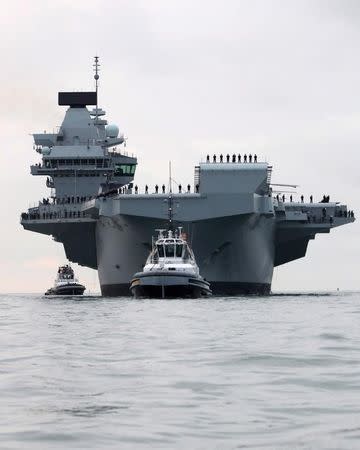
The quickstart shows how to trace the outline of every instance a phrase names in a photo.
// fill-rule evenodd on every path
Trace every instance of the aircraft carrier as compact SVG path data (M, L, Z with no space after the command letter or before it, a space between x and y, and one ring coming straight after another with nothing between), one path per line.
M137 163L137 158L126 152L126 141L116 125L109 125L104 118L105 111L98 107L98 57L95 61L95 92L59 92L58 105L68 107L58 132L33 134L35 151L39 152L39 163L31 166L31 175L46 177L46 185L50 190L49 197L39 201L38 205L21 214L21 225L28 230L52 236L54 240L63 244L67 258L71 261L97 270L102 294L108 296L129 295L129 282L133 274L141 270L149 250L154 229L163 227L166 222L169 202L173 205L174 226L182 226L190 241L203 277L210 282L213 293L221 295L256 294L270 294L274 267L304 257L310 240L318 233L329 233L333 228L353 222L354 214L347 206L324 197L318 202L301 197L296 201L275 189L289 189L271 184L272 166L255 155L211 155L194 167L194 185L171 189L172 183L167 186L140 189L133 184Z

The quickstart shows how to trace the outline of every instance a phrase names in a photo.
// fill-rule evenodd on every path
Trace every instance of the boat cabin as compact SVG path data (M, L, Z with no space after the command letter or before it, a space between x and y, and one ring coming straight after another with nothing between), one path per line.
M160 230L159 236L155 243L146 264L156 264L159 262L164 262L171 263L169 262L186 263L195 264L195 259L193 253L185 239L185 235L180 232L174 233L172 231L168 231L166 236L164 236L164 230Z

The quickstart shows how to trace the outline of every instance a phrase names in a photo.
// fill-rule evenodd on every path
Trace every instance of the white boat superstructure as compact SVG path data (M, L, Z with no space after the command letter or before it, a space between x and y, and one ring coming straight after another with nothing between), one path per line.
M176 231L174 232L170 230L168 231L162 229L158 230L159 234L157 240L153 243L153 248L149 256L143 269L144 272L149 272L157 270L170 271L185 271L191 273L195 276L199 276L199 269L196 263L194 255L186 240L186 235L181 232L181 227Z
M131 281L130 290L135 297L194 297L207 296L211 294L210 286L208 282L201 277L195 259L194 254L186 239L186 235L182 231L180 226L176 231L159 229L157 239L153 241L152 250L146 262L142 272L136 273Z
M81 285L78 280L75 276L74 272L71 266L67 264L59 267L53 288L50 288L44 295L82 295L85 289L85 286Z

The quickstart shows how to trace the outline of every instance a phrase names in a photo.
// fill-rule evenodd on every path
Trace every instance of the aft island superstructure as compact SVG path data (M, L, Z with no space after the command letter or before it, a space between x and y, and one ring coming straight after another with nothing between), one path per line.
M107 124L104 111L97 106L97 88L95 92L60 92L58 99L59 105L68 106L63 123L57 133L34 134L35 149L41 156L41 162L31 167L31 174L44 176L51 194L21 216L21 223L25 229L53 236L54 240L62 243L68 260L98 270L102 295L129 295L129 279L140 270L148 253L153 230L166 221L169 202L173 204L174 225L183 227L189 238L203 277L210 282L213 294L269 294L274 267L305 256L308 243L318 233L329 233L331 229L354 221L354 215L348 210L346 205L324 199L320 202L286 201L285 197L274 195L271 183L272 166L258 158L221 157L208 159L195 167L193 186L170 193L162 189L140 191L133 183L137 163L137 159L124 150L125 139L116 126ZM96 106L91 111L87 106Z

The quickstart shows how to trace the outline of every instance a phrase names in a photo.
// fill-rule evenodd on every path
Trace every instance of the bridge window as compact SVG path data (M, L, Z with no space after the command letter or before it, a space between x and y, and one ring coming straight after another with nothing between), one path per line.
M187 246L185 246L184 253L183 259L184 258L186 260L190 259L190 254Z
M175 245L173 244L166 244L165 247L165 251L166 257L174 257Z
M127 176L132 175L135 173L136 165L132 164L115 164L115 170L114 172L115 176Z
M181 244L177 244L176 247L176 257L181 258L182 256L183 249L183 245Z
M160 257L164 257L164 249L163 245L157 245L157 249L159 256Z

